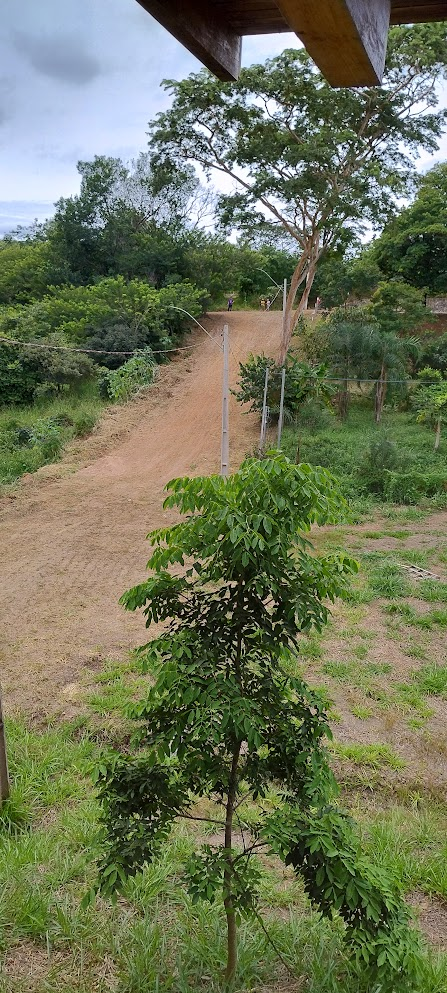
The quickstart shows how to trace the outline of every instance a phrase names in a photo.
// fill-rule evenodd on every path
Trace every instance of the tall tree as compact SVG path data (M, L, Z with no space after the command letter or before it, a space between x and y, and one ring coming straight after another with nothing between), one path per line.
M89 283L96 276L106 276L121 272L129 277L140 275L159 283L160 260L164 271L178 271L179 241L180 233L203 218L204 214L213 207L212 192L203 190L191 165L178 169L169 161L157 162L145 152L128 165L118 158L95 156L93 160L77 163L81 179L79 195L58 201L54 219L49 227L50 241L56 253L69 261L74 282Z
M394 29L391 33L383 86L359 90L331 89L304 50L288 50L268 62L245 69L236 84L222 84L203 71L181 82L167 81L164 86L173 96L172 108L158 115L150 127L152 148L170 161L197 162L208 174L214 169L233 180L236 190L220 199L221 217L228 226L248 228L272 226L298 244L300 255L291 282L287 303L285 329L280 358L284 359L296 321L306 306L319 261L326 252L360 231L367 222L380 226L389 216L397 196L408 192L413 160L421 147L434 151L447 114L436 111L436 84L447 72L446 26L437 24Z
M373 246L373 255L386 278L399 277L416 287L429 289L434 293L443 293L447 291L447 163L441 163L424 175L419 182L417 194L414 202L389 223Z

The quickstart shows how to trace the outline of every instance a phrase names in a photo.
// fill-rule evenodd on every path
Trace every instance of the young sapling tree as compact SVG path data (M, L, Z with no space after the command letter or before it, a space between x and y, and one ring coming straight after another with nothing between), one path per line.
M150 677L147 695L130 709L138 728L133 754L115 754L98 771L98 788L102 805L103 853L99 868L99 888L108 895L123 887L128 879L156 859L177 818L207 820L222 831L222 842L200 846L185 866L185 885L194 900L222 901L226 920L227 944L225 988L233 988L237 965L237 925L240 915L256 914L259 873L255 852L265 846L294 861L296 847L306 834L292 827L309 818L318 823L322 809L326 812L316 871L333 856L333 844L325 854L329 804L335 790L325 743L331 737L323 697L295 674L300 632L322 628L328 617L328 603L343 593L356 565L346 554L317 555L306 535L312 525L341 521L346 506L333 478L324 468L293 464L283 455L275 452L264 460L247 459L234 475L176 479L168 484L165 506L186 515L178 524L151 533L150 577L123 595L122 602L128 610L143 609L149 629L152 623L164 623L164 631L139 650ZM243 814L246 803L257 806L248 826ZM349 881L343 876L334 898L336 903ZM273 786L275 792L274 817L268 799ZM197 812L197 800L206 798L208 807ZM323 912L331 898L322 892ZM308 845L313 845L312 835L306 828ZM360 907L354 919L363 919Z

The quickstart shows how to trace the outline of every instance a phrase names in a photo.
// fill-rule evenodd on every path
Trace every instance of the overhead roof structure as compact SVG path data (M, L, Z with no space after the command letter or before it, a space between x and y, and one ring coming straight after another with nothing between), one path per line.
M447 0L209 0L137 0L146 10L222 81L229 81L238 79L241 63L241 44L243 35L257 35L294 31L330 84L334 86L356 86L375 85L381 82L384 66L389 25L447 20Z

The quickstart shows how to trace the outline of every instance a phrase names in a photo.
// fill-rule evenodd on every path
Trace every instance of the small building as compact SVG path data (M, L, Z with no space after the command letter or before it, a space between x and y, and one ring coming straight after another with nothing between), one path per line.
M237 80L241 65L242 36L294 31L330 84L337 87L366 86L380 84L383 75L389 26L394 25L447 20L447 0L210 0L138 0L143 7L209 69L222 81Z

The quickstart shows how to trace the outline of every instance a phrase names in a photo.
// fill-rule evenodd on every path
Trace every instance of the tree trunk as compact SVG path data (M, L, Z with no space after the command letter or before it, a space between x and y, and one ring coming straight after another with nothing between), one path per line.
M436 424L435 444L434 448L436 452L439 448L441 435L441 427L442 419L440 415L437 419Z
M338 396L338 409L341 420L345 420L348 414L349 394L349 381L348 374L349 370L347 367L344 372L344 376Z
M235 746L233 753L231 770L229 780L226 809L225 832L226 867L224 873L224 904L227 922L227 962L225 974L225 980L227 991L231 988L235 976L237 963L237 937L235 915L235 909L233 899L233 861L231 856L233 816L237 790L237 770L241 746L239 741Z
M385 367L383 363L380 373L380 377L376 383L375 400L375 419L376 423L380 423L386 396L387 383L386 378L387 375Z
M307 306L309 296L315 276L318 259L321 255L319 243L320 236L318 232L311 236L307 250L304 251L292 276L290 288L287 297L279 356L279 365L284 366L294 329L299 318ZM295 300L299 286L305 279L305 286L297 307L294 313Z

